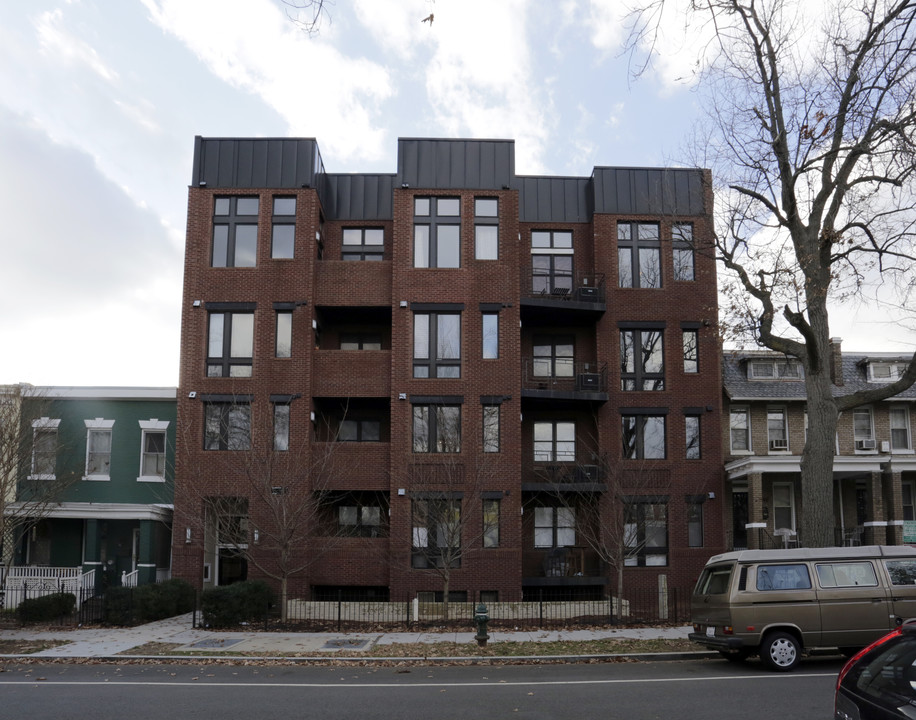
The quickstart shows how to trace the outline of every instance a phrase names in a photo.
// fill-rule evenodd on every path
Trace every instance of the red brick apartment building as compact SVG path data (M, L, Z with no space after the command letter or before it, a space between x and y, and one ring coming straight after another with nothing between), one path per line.
M395 174L333 174L325 171L315 139L197 138L189 196L178 409L173 573L205 588L245 578L286 579L289 597L405 600L417 596L490 601L611 595L622 565L627 589L688 588L709 556L725 548L720 496L723 487L722 396L715 267L711 246L712 195L708 170L597 167L586 177L517 176L512 140L400 139Z

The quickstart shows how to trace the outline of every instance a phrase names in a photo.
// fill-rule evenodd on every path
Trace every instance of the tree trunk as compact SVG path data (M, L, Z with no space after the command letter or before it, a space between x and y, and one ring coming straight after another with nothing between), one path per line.
M446 573L443 578L443 594L442 615L442 619L445 624L448 624L449 614L449 599L450 577L449 573Z
M280 580L280 618L283 623L286 623L288 616L288 578L284 573Z

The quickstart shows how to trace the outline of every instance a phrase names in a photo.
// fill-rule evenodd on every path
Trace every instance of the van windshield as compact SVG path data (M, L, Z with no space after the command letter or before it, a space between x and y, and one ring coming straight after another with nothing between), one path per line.
M731 574L735 565L719 565L705 568L698 581L695 590L695 594L700 595L707 595L722 594L728 592Z

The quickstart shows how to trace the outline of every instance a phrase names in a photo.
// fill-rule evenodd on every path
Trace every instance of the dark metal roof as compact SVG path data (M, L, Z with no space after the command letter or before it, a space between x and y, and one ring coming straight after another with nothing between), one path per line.
M400 186L433 190L496 190L513 189L519 191L519 220L523 222L590 222L593 213L684 216L705 214L702 170L694 169L626 168L595 167L591 177L515 176L514 140L401 138L398 142L397 174L326 174L315 138L195 138L192 185L213 188L293 188L312 187L318 191L326 217L332 220L385 220L393 218L393 189Z
M749 360L784 359L784 355L765 351L739 352L725 351L723 355L723 383L727 396L734 400L759 400L804 401L806 397L804 381L766 380L749 380L747 374L747 364ZM874 389L880 385L867 382L867 361L886 362L890 360L908 361L907 357L878 353L869 355L861 354L844 353L842 360L843 386L834 386L834 397L841 397L861 390ZM887 400L916 400L916 385Z

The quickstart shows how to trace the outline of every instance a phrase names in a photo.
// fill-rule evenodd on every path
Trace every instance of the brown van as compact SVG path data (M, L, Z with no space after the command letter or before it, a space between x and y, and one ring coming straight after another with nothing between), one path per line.
M836 647L848 654L872 642L908 619L916 618L916 548L905 546L867 546L843 548L806 548L775 550L748 550L725 553L710 558L697 583L692 599L691 616L694 632L689 635L690 640L719 651L726 659L738 661L757 653L767 668L784 672L793 669L805 653L816 647Z

